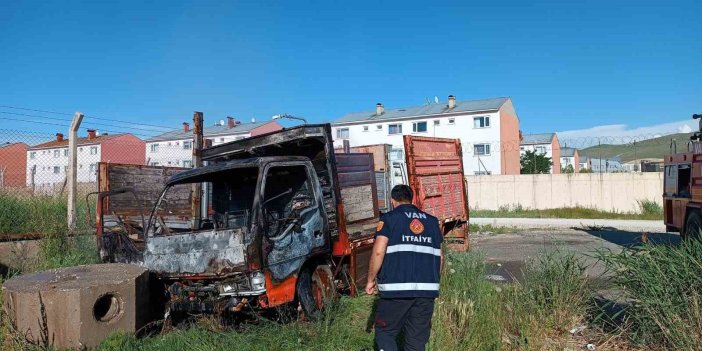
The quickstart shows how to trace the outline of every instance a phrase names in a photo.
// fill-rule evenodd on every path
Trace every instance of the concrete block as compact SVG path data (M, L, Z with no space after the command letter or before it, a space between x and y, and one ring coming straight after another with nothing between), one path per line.
M111 333L117 331L134 333L150 321L152 308L150 304L149 283L149 274L147 270L138 266L123 264L96 264L58 269L19 276L6 281L2 288L4 296L4 309L13 320L18 332L26 336L27 340L32 343L45 346L52 346L59 350L70 348L82 349L95 347Z

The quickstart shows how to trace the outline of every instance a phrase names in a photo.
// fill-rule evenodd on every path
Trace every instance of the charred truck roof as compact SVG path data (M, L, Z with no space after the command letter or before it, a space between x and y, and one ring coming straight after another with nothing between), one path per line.
M279 161L304 161L309 159L304 157L294 156L271 156L267 157L255 157L243 159L228 161L193 169L174 175L167 181L166 185L170 186L180 184L200 181L200 177L219 172L235 169L255 167L259 167L267 163Z

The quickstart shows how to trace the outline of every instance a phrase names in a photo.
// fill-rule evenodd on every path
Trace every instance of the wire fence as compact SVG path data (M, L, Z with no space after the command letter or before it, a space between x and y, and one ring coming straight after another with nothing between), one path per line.
M64 135L4 129L0 129L0 189L32 194L60 194L64 191L69 161L68 139ZM635 161L662 159L665 154L683 151L688 148L689 135L676 134L668 137L657 135L642 135L634 137L590 137L561 140L559 146L548 143L527 145L517 142L483 141L462 141L464 156L478 156L485 159L505 153L520 154L530 151L547 155L553 158L574 158L573 149L579 149L579 157L581 161L588 159L611 164ZM87 189L96 187L98 162L190 168L192 165L192 151L193 143L191 139L169 140L146 140L132 133L115 133L91 131L80 133L77 143L77 178L80 186ZM229 141L222 139L214 143Z

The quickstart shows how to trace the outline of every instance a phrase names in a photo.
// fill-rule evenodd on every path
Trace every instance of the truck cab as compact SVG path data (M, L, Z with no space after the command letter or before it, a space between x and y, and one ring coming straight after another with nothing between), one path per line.
M702 119L700 125L700 131L693 134L683 151L678 151L677 140L671 140L670 154L665 156L664 163L664 191L663 195L664 221L668 231L679 232L683 238L699 238L702 227ZM702 115L695 114L692 119L700 119Z

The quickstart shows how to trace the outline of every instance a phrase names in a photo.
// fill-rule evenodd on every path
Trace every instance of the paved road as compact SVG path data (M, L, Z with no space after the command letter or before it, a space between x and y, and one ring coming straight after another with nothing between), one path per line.
M593 282L603 282L607 280L602 277L605 268L593 255L599 250L611 250L618 253L624 247L641 244L641 232L617 230L558 229L549 231L543 230L530 230L509 234L488 235L490 234L471 234L471 249L484 253L489 264L490 273L497 279L503 278L509 280L519 279L526 260L537 255L545 249L558 249L574 252L583 259L587 267L586 273ZM681 240L677 234L669 233L651 233L647 235L649 242L660 244L676 244Z
M665 233L666 229L662 220L651 221L647 220L623 220L601 219L561 219L539 218L471 218L470 222L474 224L499 226L504 227L513 227L527 229L569 229L574 228L608 230L615 230L635 232Z

